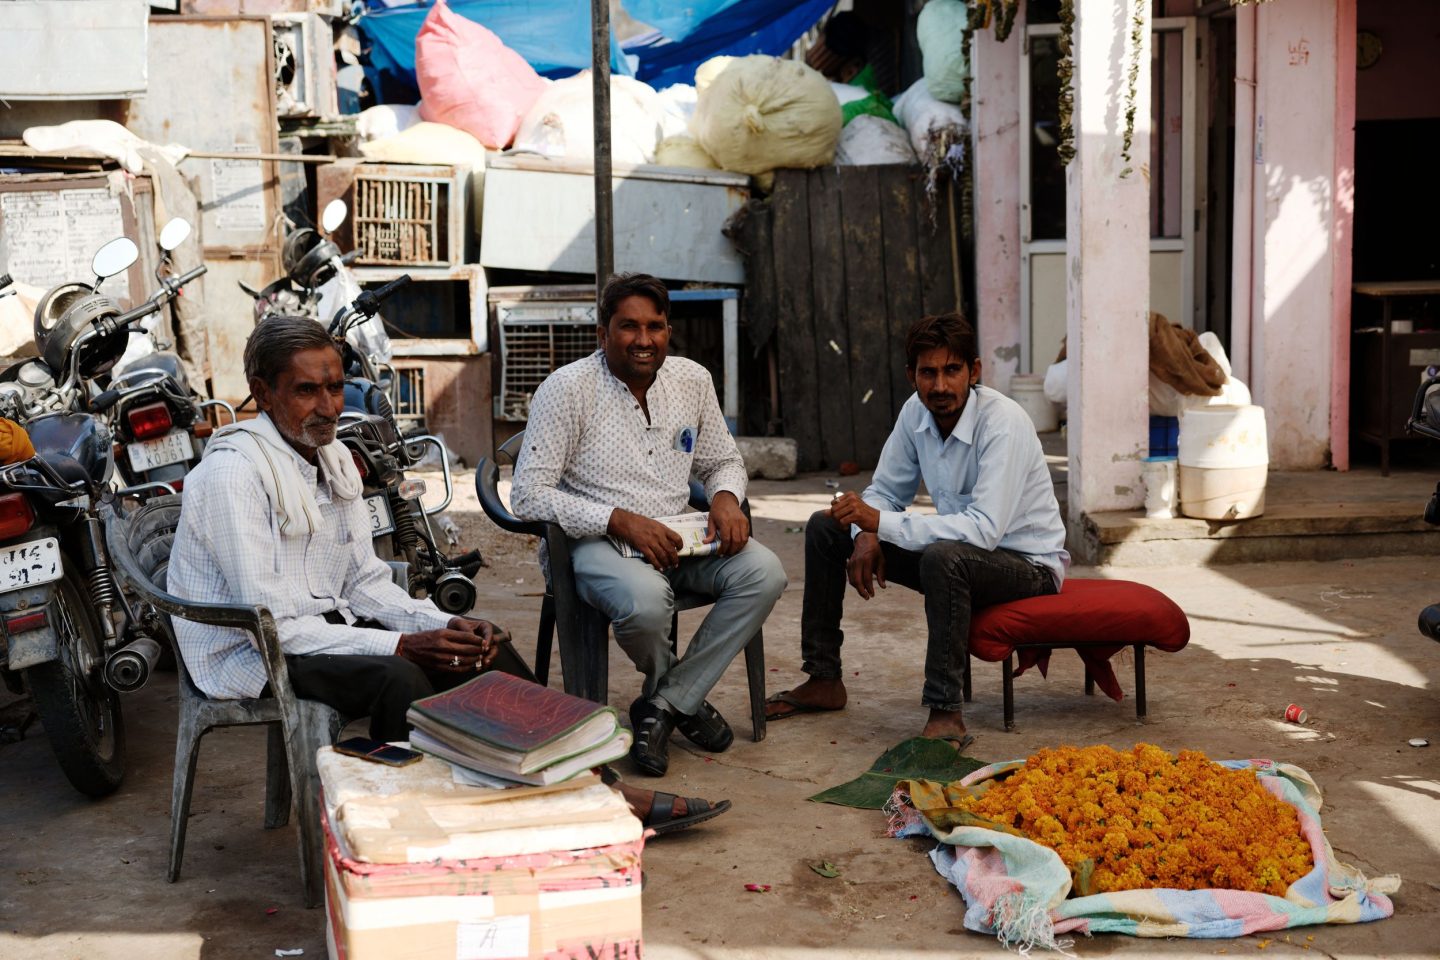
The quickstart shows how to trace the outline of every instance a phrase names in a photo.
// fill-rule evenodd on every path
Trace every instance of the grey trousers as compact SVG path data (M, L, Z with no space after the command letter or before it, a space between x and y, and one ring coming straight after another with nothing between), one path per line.
M773 552L752 538L741 552L729 557L683 558L675 571L659 572L645 560L622 557L606 536L571 541L571 557L579 596L611 620L616 640L644 677L643 696L659 695L681 714L694 715L733 658L743 649L767 617L788 583L783 567ZM714 600L707 615L680 657L671 651L669 639L677 595L696 594Z

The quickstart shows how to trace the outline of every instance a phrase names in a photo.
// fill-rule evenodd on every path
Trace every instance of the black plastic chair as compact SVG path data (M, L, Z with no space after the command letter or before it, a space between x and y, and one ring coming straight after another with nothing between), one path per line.
M609 619L581 599L576 589L567 536L557 523L519 520L499 498L499 463L484 457L476 470L476 494L487 516L503 530L542 538L548 552L548 569L538 631L535 673L542 686L548 682L552 638L558 637L564 691L603 704L608 698ZM763 629L758 629L744 649L749 690L753 740L758 742L766 736L765 699L765 671ZM523 445L524 431L501 444L496 456L513 466ZM698 594L676 595L677 611L709 605L712 599ZM709 509L702 485L690 480L690 507L698 512ZM677 649L678 617L672 617L670 644ZM751 515L748 500L741 504L748 521Z
M320 747L332 744L347 720L326 704L294 696L272 615L263 607L234 604L197 604L181 600L157 587L144 573L130 543L129 527L136 514L124 515L114 511L106 520L106 540L109 554L117 576L145 602L165 614L196 622L247 630L254 638L262 656L271 693L268 697L238 700L211 699L194 684L176 647L180 711L172 792L171 846L167 878L172 883L179 878L200 741L210 729L222 726L268 724L265 817L267 830L288 823L292 797L298 810L301 876L306 907L318 907L323 895L323 837L319 806L320 784L315 753Z

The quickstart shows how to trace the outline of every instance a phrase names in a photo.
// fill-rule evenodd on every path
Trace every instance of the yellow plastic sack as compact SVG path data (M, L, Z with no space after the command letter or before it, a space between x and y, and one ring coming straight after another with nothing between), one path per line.
M35 451L27 432L18 424L8 419L0 418L0 464L8 465L30 459L35 456Z
M695 81L694 85L697 95L701 94L726 67L737 58L732 56L723 55L712 58L702 63L696 70Z
M781 168L811 168L832 163L843 123L840 105L824 76L804 64L760 55L732 59L701 88L697 81L698 101L691 127L697 141L722 169L749 174L760 174Z
M715 161L691 136L677 135L666 138L660 142L655 151L655 164L665 166L707 169L720 169Z
M393 135L360 144L359 149L367 160L391 163L441 164L469 164L475 174L484 170L486 155L485 147L472 135L458 128L437 122L419 122Z

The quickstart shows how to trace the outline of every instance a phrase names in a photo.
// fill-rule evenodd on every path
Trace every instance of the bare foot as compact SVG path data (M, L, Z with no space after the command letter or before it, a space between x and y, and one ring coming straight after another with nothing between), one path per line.
M956 747L957 751L962 750L974 740L973 736L967 734L961 711L948 711L932 709L921 736L951 741Z
M653 790L632 787L622 781L614 784L613 788L619 791L630 807L633 814L643 822L647 820L652 810L655 794ZM672 819L686 816L689 812L684 798L677 796L672 805Z
M792 690L777 694L768 699L766 705L766 720L776 720L807 712L839 710L847 704L847 696L843 681L838 678L828 679L811 677Z

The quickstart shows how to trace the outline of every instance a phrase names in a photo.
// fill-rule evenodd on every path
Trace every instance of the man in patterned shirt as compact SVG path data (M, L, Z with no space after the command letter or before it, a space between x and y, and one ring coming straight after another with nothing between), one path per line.
M730 662L760 627L787 584L783 568L773 552L753 540L741 506L748 480L745 467L722 416L709 372L691 360L667 357L669 298L663 282L642 273L612 276L602 291L597 352L552 373L535 393L512 489L512 507L519 518L559 523L571 540L572 561L579 597L611 620L617 642L645 676L641 696L630 706L635 738L630 755L640 770L659 777L668 769L668 739L675 728L702 749L720 753L734 740L729 724L705 698ZM691 473L704 483L710 506L706 543L719 543L716 554L681 558L682 537L654 519L686 512ZM676 657L668 642L676 594L699 593L715 602L682 656Z
M392 582L389 567L374 554L359 476L348 451L335 437L343 402L344 377L339 349L322 326L309 318L271 317L258 324L245 345L244 369L262 416L216 433L200 465L189 475L169 568L169 587L178 597L202 603L241 603L265 606L274 616L291 683L298 697L326 702L349 717L369 716L371 738L386 741L407 739L406 711L414 700L455 685L490 665L528 675L500 628L482 620L448 616L427 600L416 600ZM263 695L267 675L247 632L175 619L175 629L184 660L197 686L210 697L236 699ZM601 770L646 825L662 835L725 813L730 802L715 803L630 787Z

